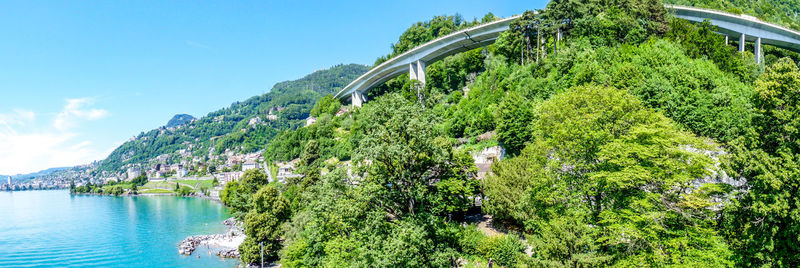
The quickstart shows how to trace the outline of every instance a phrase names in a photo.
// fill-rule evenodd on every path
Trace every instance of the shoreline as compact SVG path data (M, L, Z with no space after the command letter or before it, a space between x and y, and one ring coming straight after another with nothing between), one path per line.
M182 197L199 198L217 202L218 203L224 205L224 203L220 199L207 196L203 195L180 195L173 193L148 193L130 194L126 193L118 195L107 194L103 193L71 193L70 191L70 195L79 195L100 196L123 197L136 197L159 196L169 196Z
M240 256L238 249L245 239L244 231L242 227L243 223L232 217L223 221L222 224L229 227L224 233L207 235L195 235L189 236L183 240L178 245L178 253L182 255L186 255L190 256L204 245L208 253L224 258L239 258Z
M223 258L241 258L238 251L239 245L243 243L246 236L244 235L243 222L237 221L233 216L221 222L222 225L227 226L226 230L222 233L206 235L193 235L189 236L183 240L177 245L179 254L191 256L195 251L204 246L208 253ZM113 195L101 193L70 193L70 195L105 196L120 197L137 197L160 196L172 196L177 197L200 198L216 202L224 206L226 205L218 198L214 198L206 195L198 195L196 194L183 196L172 193L153 193L131 194L126 193L119 195Z

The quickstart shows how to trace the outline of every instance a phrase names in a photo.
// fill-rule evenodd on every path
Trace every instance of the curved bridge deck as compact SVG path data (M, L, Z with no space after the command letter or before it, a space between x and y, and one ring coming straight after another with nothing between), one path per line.
M455 32L433 40L394 57L373 68L363 75L356 79L336 94L335 96L339 98L348 98L355 90L364 91L370 88L383 83L401 74L409 71L409 65L419 62L427 63L431 63L450 55L465 51L492 43L501 33L508 29L509 26L518 16L498 20Z
M411 79L419 80L424 83L425 75L425 65L454 54L489 44L495 41L509 26L519 16L513 16L455 32L428 42L392 58L373 68L353 81L334 96L345 101L349 97L355 107L366 101L363 93L373 87L381 84L408 71ZM695 22L701 22L707 19L714 25L718 27L720 33L727 36L735 36L739 38L739 50L744 52L744 44L748 41L755 42L755 49L756 61L760 63L761 53L761 43L800 52L800 32L762 21L752 16L731 14L719 11L700 8L672 5L664 5L676 17Z

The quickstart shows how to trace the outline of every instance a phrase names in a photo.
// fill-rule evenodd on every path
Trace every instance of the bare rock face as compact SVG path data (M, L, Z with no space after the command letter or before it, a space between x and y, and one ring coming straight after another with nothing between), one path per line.
M230 217L222 222L223 225L231 227L235 226L237 223L236 219L234 217Z
M190 236L185 239L181 242L180 242L178 246L179 250L179 254L187 255L191 255L199 244L204 240L206 239L204 235L200 235L196 236Z
M225 249L218 251L216 255L220 257L227 258L239 258L240 256L238 249Z
M722 148L715 148L712 150L706 150L690 147L686 147L685 150L693 153L697 153L705 155L712 159L714 167L709 170L709 175L697 179L693 182L697 188L708 183L716 183L727 184L737 188L745 187L746 181L744 178L735 178L728 175L720 166L721 165L720 158L727 154Z

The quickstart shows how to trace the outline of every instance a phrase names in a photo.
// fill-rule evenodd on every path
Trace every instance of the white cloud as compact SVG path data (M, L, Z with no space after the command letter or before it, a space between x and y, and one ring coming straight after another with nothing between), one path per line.
M92 143L88 141L74 141L77 135L73 133L29 133L19 134L11 132L0 132L0 174L14 175L12 174L33 172L52 167L71 166L90 162L97 159L99 155L88 146Z
M78 120L95 120L103 118L109 115L108 111L101 109L93 109L85 108L85 106L91 106L94 102L94 100L90 98L80 98L76 99L66 99L67 103L62 110L56 117L53 122L53 126L57 129L64 130L74 127L77 123Z
M0 113L0 125L7 129L13 129L12 126L17 125L24 125L29 123L35 120L36 114L32 111L25 110L19 109L14 109L12 113L4 114Z
M100 152L88 137L79 133L80 122L96 120L110 116L107 110L91 108L95 100L89 98L79 98L77 99L67 99L64 108L50 121L37 121L37 113L27 110L15 109L8 113L0 113L0 174L11 175L21 173L29 173L52 167L58 167L71 166L88 163L95 160L99 160L108 155L108 152Z

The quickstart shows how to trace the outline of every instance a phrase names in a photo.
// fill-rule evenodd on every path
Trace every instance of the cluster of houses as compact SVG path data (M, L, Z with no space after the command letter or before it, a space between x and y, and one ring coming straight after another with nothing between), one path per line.
M13 183L11 176L7 176L7 183L0 185L0 191L9 191L32 190L61 189L69 188L69 184L63 180L49 179L38 178L21 182Z

